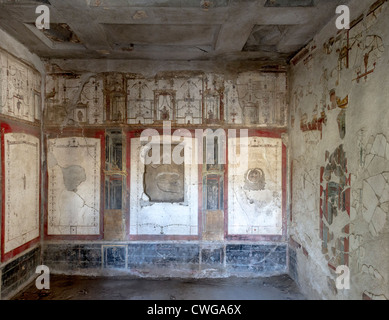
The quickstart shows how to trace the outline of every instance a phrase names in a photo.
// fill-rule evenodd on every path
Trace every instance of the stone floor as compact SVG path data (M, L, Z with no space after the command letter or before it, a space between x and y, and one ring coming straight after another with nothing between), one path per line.
M38 290L34 282L14 297L12 300L306 300L290 276L285 275L267 278L240 278L204 279L153 279L98 277L90 277L55 275L50 276L50 290Z

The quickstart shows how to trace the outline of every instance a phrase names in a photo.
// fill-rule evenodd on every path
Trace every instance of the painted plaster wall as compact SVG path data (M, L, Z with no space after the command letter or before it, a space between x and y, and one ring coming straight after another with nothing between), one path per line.
M2 185L4 196L1 200L4 210L0 216L0 237L2 241L2 256L0 262L0 298L5 299L15 293L32 280L35 275L36 266L41 262L40 234L41 226L41 193L41 172L40 168L41 160L40 128L43 103L41 96L44 84L42 78L45 68L40 58L30 52L21 44L0 29L0 121L2 129L1 134L5 149L0 154L0 158L4 166Z
M75 126L119 124L139 125L143 126L152 125L160 125L162 121L170 121L178 125L224 124L263 127L285 128L287 115L286 92L286 73L245 72L237 73L233 77L215 73L209 73L197 71L177 72L166 72L152 78L147 78L139 74L111 72L103 73L72 72L61 70L56 66L48 65L50 71L46 79L46 98L45 125Z
M289 126L291 158L291 206L289 227L291 272L307 296L314 298L335 299L389 299L389 219L388 215L389 181L389 135L388 124L389 78L388 74L389 54L387 47L389 40L389 4L383 1L375 2L355 1L349 4L354 19L362 13L364 17L354 22L349 32L337 32L334 20L325 27L305 49L293 59L290 69L290 113ZM350 290L336 289L336 268L343 264L350 268Z
M70 160L69 164L78 165L84 160L69 151L54 157L51 143L70 137L82 141L87 133L105 132L105 146L101 145L104 160L101 191L105 198L100 198L101 218L99 222L100 232L93 233L97 241L85 239L86 233L68 233L71 229L70 218L62 228L68 232L53 232L49 226L44 249L44 260L54 272L83 274L93 272L99 274L120 272L143 275L172 276L214 276L260 274L277 274L286 272L286 256L284 214L281 202L282 192L282 163L284 154L281 133L286 131L287 111L286 73L252 71L230 74L196 71L161 72L152 77L126 72L75 72L60 69L57 65L47 65L46 90L46 108L44 118L44 133L48 138L48 225L57 215L51 208L57 201L52 201L51 196L58 187L63 185L63 171L58 164ZM220 128L250 128L260 137L262 129L266 131L261 150L253 149L251 167L255 174L263 170L267 181L261 190L246 191L254 196L262 194L261 203L269 202L268 210L255 223L254 227L267 221L266 228L252 228L253 221L246 221L244 226L231 232L234 239L224 238L228 231L225 212L228 203L226 178L227 165L199 165L200 141L195 135L195 129ZM141 161L142 147L139 137L144 129L159 130L169 141L171 133L163 133L163 121L168 121L172 128L172 134L177 128L190 133L191 138L185 138L186 144L192 152L191 163L183 167L149 168ZM234 173L237 183L231 185L228 192L238 191L230 211L235 222L243 215L238 202L253 207L242 190L245 184L246 170ZM183 198L176 202L168 192L160 192L166 199L153 201L153 186L171 189L177 188L176 182L182 184ZM250 212L252 216L259 214L263 207L257 202ZM152 170L157 170L155 181L148 182L147 175ZM59 170L59 178L52 180L51 168ZM262 180L253 178L252 183L255 190ZM254 246L254 240L262 236L262 243ZM269 217L270 207L275 209L275 216ZM183 174L179 179L173 179L173 173ZM265 156L256 157L261 151L267 151ZM64 247L69 253L69 257L64 256ZM61 208L71 208L64 203Z
M186 236L199 237L202 226L208 240L224 240L224 234L224 180L224 169L219 165L213 168L203 169L203 177L199 177L198 152L199 141L194 140L190 143L193 154L191 164L183 167L183 181L184 199L175 203L169 199L154 202L145 191L145 166L140 159L139 132L149 128L162 130L165 121L175 129L180 128L194 130L208 128L216 129L220 127L268 129L278 132L286 129L287 105L286 96L287 90L285 73L271 73L248 71L230 75L194 71L161 73L150 79L138 74L112 72L98 73L86 72L82 73L60 70L56 65L47 65L50 72L46 78L46 106L44 124L46 132L55 137L59 126L64 133L78 131L74 138L82 139L83 130L107 130L106 145L110 149L109 132L116 131L126 137L120 151L121 157L119 167L110 163L113 157L106 158L105 178L123 182L122 189L123 206L107 206L108 194L105 205L104 221L110 235L107 240L127 240L129 236L149 235ZM231 229L232 235L282 235L282 208L281 204L282 190L282 140L267 138L269 143L263 142L262 151L269 149L269 154L258 163L250 163L254 170L258 164L265 172L267 181L261 190L253 191L261 194L261 201L269 204L261 220L255 222L259 225L266 224L266 228L257 228L246 225L238 229ZM59 184L52 184L51 162L72 157L70 153L61 157L53 157L49 141L48 150L49 184L48 205L50 226L53 215L51 193ZM238 214L230 216L237 221L242 215L240 203L248 200L245 194L234 197L234 204L229 210ZM239 184L231 184L230 194L243 187L246 170L234 174ZM274 217L269 217L273 201L277 211ZM202 180L207 199L198 191ZM214 196L219 205L204 204ZM250 214L255 215L264 208L257 204L257 211L250 209ZM212 189L207 187L208 182L213 183L219 181ZM48 235L61 234L49 228ZM203 221L199 221L199 210L203 210ZM119 217L115 226L112 221L114 215ZM253 151L251 158L258 158ZM71 228L68 222L63 228ZM117 236L111 230L117 230ZM123 214L120 220L120 210Z
M68 138L49 139L48 144L48 226L47 231L48 235L95 235L100 233L100 196L101 162L101 147L99 139L89 138L72 137Z
M42 102L41 93L42 79L40 73L29 65L5 51L0 49L0 85L1 89L0 102L0 113L4 115L33 123L40 123Z
M39 138L22 133L6 133L4 140L5 148L4 152L5 174L5 200L4 231L4 254L19 247L40 236L40 187L40 143Z
M146 193L146 186L144 177L145 173L145 153L147 153L139 138L132 138L131 143L132 164L131 167L131 181L130 210L131 214L130 223L130 235L182 235L191 236L199 234L198 221L198 168L196 164L197 146L198 142L197 139L187 138L183 139L184 157L189 160L183 166L183 172L180 172L182 182L176 187L183 191L183 201L173 201L169 202L153 201ZM157 186L157 190L167 190L160 196L170 195L176 193L170 186L175 184L169 183L169 174L172 174L171 165L163 165L163 160L160 165L152 165L156 167L166 166L159 171L159 172L149 183ZM161 142L165 140L172 141L172 136L160 136ZM189 152L192 154L185 154ZM173 181L180 181L177 179Z
M17 41L5 32L2 30L0 30L1 48L14 56L22 62L26 62L31 65L41 74L45 74L45 68L44 64L40 58L35 54L31 53L24 45Z
M229 139L229 161L237 164L229 163L228 178L229 195L228 200L229 215L228 234L233 235L283 235L282 188L282 139L259 137L248 137L247 151L242 148L239 155L236 152L236 146L240 145L240 139ZM248 161L243 166L243 161L234 161L235 156L242 156L247 157Z

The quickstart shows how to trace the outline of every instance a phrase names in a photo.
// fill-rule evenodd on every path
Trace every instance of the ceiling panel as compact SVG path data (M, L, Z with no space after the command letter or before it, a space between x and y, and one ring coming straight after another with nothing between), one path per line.
M311 7L315 6L315 0L266 0L265 5L265 7Z
M229 5L229 0L88 0L89 7L160 7L183 8L194 8L207 7L212 8L221 7L225 7Z
M99 59L147 60L154 59L177 61L209 60L218 61L262 61L272 63L287 63L287 57L306 45L321 28L334 17L339 0L0 0L0 27L35 53L43 58L84 59L94 58ZM49 4L50 11L51 29L43 32L33 26L38 15L34 9L41 4Z
M132 43L135 45L139 44L143 45L147 44L160 45L194 45L213 45L218 32L221 26L213 25L170 25L122 24L102 24L105 33L111 45L118 44L127 44Z

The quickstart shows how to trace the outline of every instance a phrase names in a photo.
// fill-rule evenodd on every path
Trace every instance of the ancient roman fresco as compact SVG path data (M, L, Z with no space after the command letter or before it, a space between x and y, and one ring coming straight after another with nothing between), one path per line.
M226 139L224 130L212 130L208 129L203 138L203 156L202 177L203 182L202 187L203 193L202 197L203 211L202 222L203 220L203 239L206 240L216 241L224 239L224 179L226 165L225 164L226 160L224 155L225 153Z
M127 118L126 113L126 80L125 75L118 73L111 73L104 77L105 108L104 117L104 121L107 123L125 123Z
M124 136L120 130L107 130L105 138L105 203L105 210L118 210L122 209L123 200L124 178L126 176L125 165L125 149Z
M131 179L130 186L131 186L130 207L131 216L130 223L130 235L177 235L192 236L198 234L198 169L196 159L197 145L196 140L185 136L180 144L184 153L189 149L193 150L191 156L183 154L186 160L183 164L177 164L173 158L171 162L165 161L147 163L146 158L154 147L159 160L160 154L173 154L178 146L173 144L170 151L163 151L163 146L159 142L155 144L146 144L138 138L131 139L131 148L132 162L130 175ZM162 136L161 139L171 139L171 136Z
M377 0L350 24L350 29L333 32L331 28L323 30L301 53L291 60L293 66L290 71L290 127L293 170L291 188L293 218L288 229L289 233L309 254L306 260L302 255L297 259L300 266L314 261L328 276L328 297L368 298L375 299L388 296L388 287L384 276L387 272L387 257L382 250L386 243L389 200L388 173L389 169L387 111L386 105L387 95L383 89L388 81L387 64L388 22L388 1ZM336 267L347 265L358 277L353 283L351 290L346 293L335 289ZM302 284L308 278L312 286L327 285L319 278L306 276L303 271L297 271Z
M286 92L287 88L286 81L286 75L281 73L265 73L247 72L239 75L235 84L230 84L226 99L231 99L228 105L229 108L228 113L229 123L234 123L252 125L261 125L286 126L287 109L286 98ZM238 99L240 105L235 105Z
M41 95L41 77L38 71L2 50L0 50L0 114L34 123L39 123L41 119L42 98Z
M100 185L101 163L101 150L100 139L79 137L49 139L48 146L48 235L98 235L100 232Z
M5 219L4 223L5 227L4 238L4 253L7 253L25 244L39 236L40 190L40 142L38 138L24 133L6 133L4 136L4 160L5 196L4 200L5 214Z
M353 190L354 198L359 199L353 203L351 210L356 214L360 214L368 225L369 234L374 237L378 237L384 230L387 219L387 215L389 212L389 140L382 134L370 137L366 146L360 145L360 168L361 172ZM363 136L363 130L359 133Z
M162 202L177 203L184 202L184 180L185 176L184 167L184 163L180 164L176 164L173 160L170 164L163 164L163 145L160 145L159 149L161 154L159 164L145 164L144 183L144 192L149 198L151 202ZM175 148L174 144L171 148ZM151 153L152 149L148 152Z
M296 118L300 117L300 129L305 134L307 142L311 141L315 143L322 139L323 130L328 125L327 121L332 113L338 112L337 120L340 138L344 140L347 130L346 126L347 120L347 110L350 104L350 93L352 86L366 84L372 77L381 62L385 51L384 34L376 26L384 9L383 1L378 1L371 7L366 16L363 15L351 22L350 29L339 32L324 43L320 52L319 48L314 42L308 46L292 60L292 64L298 65L311 74L316 74L314 78L305 77L302 83L293 85L294 89L291 93L291 128L295 126ZM318 54L322 54L328 62L319 69L313 63L314 59ZM301 101L309 102L311 106L310 110L301 111Z
M47 107L45 115L47 125L74 126L112 124L149 125L162 125L164 121L170 121L175 124L184 125L208 124L212 125L223 124L255 126L285 127L287 112L286 91L287 93L286 78L285 73L269 73L253 72L241 73L233 79L228 79L223 75L199 73L188 76L172 75L166 77L144 78L130 74L120 73L78 74L59 72L47 75L46 99Z
M239 138L229 138L229 150L228 179L229 183L228 188L228 235L282 235L282 139L259 137L248 137L248 155L243 155L248 157L248 161L247 165L233 159L239 155L233 153L238 150L241 142Z
M332 154L326 153L326 165L321 168L321 176L320 180L321 184L320 191L321 196L320 201L320 237L322 240L322 253L326 255L329 266L335 270L340 265L348 265L349 257L349 238L350 228L349 224L350 210L350 188L351 182L350 175L347 170L347 159L342 144ZM336 224L336 221L341 219L346 222L342 230L343 236L339 237L334 235L333 229Z
M195 76L184 78L177 77L173 79L130 79L127 84L128 92L128 123L141 125L148 124L162 124L164 120L183 125L203 124L203 95L205 83L204 76ZM216 107L214 107L215 113L219 113L220 98Z
M59 74L49 75L46 78L46 98L45 121L47 125L78 126L89 124L97 125L103 123L105 118L109 122L119 115L118 111L125 112L121 108L120 90L115 92L114 86L109 87L111 90L104 91L105 85L109 86L108 81L104 81L104 76L97 77L93 76L82 76L71 73L63 73ZM110 105L107 115L103 109L104 101ZM115 115L114 107L118 110ZM107 101L103 100L107 97Z

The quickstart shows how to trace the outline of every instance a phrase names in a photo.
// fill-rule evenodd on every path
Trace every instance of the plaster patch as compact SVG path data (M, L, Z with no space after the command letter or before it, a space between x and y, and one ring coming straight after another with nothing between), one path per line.
M374 228L378 235L381 232L385 225L386 221L386 213L379 207L377 207L372 218L371 223L373 224Z
M385 136L381 134L380 134L378 135L377 135L373 145L372 148L371 153L377 155L381 157L385 157L386 152L386 148L387 142Z
M389 183L387 183L384 189L381 194L380 201L381 203L385 203L385 202L389 201Z
M374 176L382 173L383 172L387 171L389 167L389 161L382 158L378 156L375 156L370 163L367 169L370 176Z
M385 156L386 160L389 160L389 144L387 144L386 149L386 155Z
M386 203L381 204L381 207L384 212L389 213L389 202L384 202Z
M362 267L362 272L367 273L371 276L379 280L382 280L383 278L381 274L380 274L378 270L377 270L372 266L367 266L365 263Z
M368 178L367 181L374 191L377 196L380 197L386 185L386 182L383 176L381 175L382 174L378 175Z
M378 204L378 200L374 191L371 187L367 182L364 182L363 195L363 203L364 207L363 214L365 221L370 222L373 215L374 211Z

